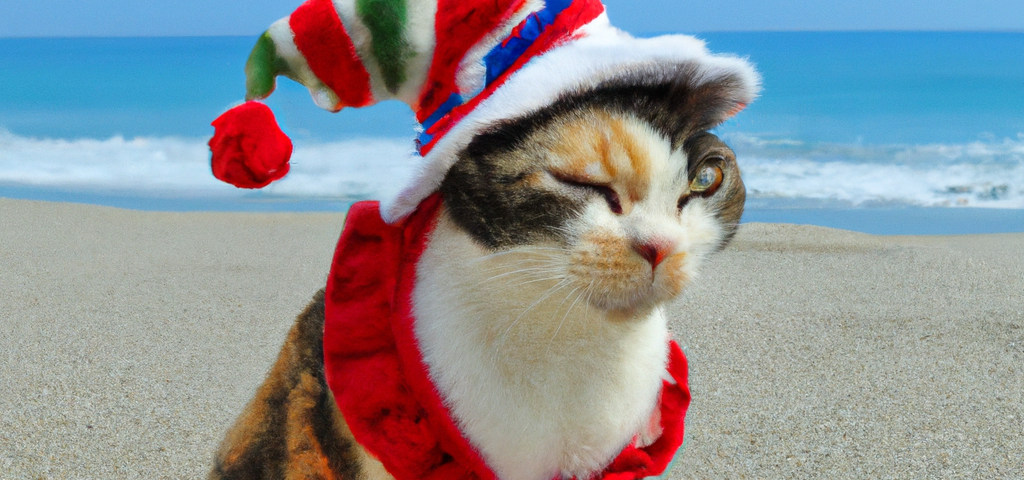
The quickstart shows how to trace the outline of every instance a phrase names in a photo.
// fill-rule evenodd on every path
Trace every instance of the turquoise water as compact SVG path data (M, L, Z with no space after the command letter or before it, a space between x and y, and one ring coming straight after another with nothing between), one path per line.
M1024 33L895 33L697 33L713 51L748 57L764 75L764 92L754 104L716 131L736 149L750 194L748 220L792 221L870 230L873 217L923 219L889 223L938 226L941 234L961 231L1019 231L1024 203L1024 60ZM211 179L205 142L213 132L209 122L243 98L243 64L255 39L246 37L205 37L201 38L0 39L0 194L18 198L48 198L164 210L222 209L299 210L342 208L353 200L388 196L417 165L411 153L414 120L405 105L395 102L332 115L315 107L303 87L284 79L269 102L297 147L292 175L263 192L241 192ZM962 218L971 210L983 225L967 228ZM934 232L918 225L903 233Z
M748 57L764 75L764 95L726 129L810 142L889 144L962 143L995 138L1018 138L1024 127L1024 33L900 33L784 32L780 33L698 33L714 52L728 52ZM0 83L0 124L15 134L56 138L171 135L207 136L209 121L244 95L244 63L255 40L248 37L178 38L46 39L0 39ZM271 97L276 111L314 139L329 140L364 135L406 137L413 121L403 105L395 103L333 115L313 107L304 89L284 79L284 89Z
M714 33L701 35L713 51L740 52L756 63L764 78L765 91L738 122L744 131L803 141L863 144L960 144L981 140L1016 138L1024 131L1024 33L869 32L803 32L799 33Z
M209 123L226 109L244 98L244 64L256 39L245 37L184 37L180 38L102 38L0 39L0 85L0 127L16 135L60 139L154 136L207 137L213 134ZM315 107L302 87L288 80L282 80L282 89L268 101L284 123L291 125L297 137L325 140L378 135L397 137L409 136L413 120L403 105L393 102L373 108L333 115Z

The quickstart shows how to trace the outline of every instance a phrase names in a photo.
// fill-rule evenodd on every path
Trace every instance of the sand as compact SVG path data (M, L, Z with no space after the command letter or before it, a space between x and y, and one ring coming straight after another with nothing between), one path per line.
M879 237L816 227L768 224L744 224L735 242L706 266L700 279L671 309L672 329L689 356L694 399L689 416L686 449L669 478L1024 478L1024 234L950 237ZM58 203L0 200L0 429L0 478L203 478L216 445L268 369L294 316L324 282L343 216L331 214L155 213Z

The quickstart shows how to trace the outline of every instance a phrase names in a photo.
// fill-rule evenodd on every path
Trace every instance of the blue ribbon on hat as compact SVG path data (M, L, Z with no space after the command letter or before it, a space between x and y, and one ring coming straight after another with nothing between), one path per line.
M508 71L536 40L572 2L572 0L548 0L544 9L531 14L513 30L509 37L494 47L483 59L486 70L485 88L490 85ZM446 102L437 108L421 125L422 129L416 140L417 149L422 156L422 147L430 144L434 136L430 131L435 124L465 102L461 95L453 93Z

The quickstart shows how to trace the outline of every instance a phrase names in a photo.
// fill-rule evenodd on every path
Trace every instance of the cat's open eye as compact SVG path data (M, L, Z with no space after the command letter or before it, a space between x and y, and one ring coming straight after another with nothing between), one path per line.
M697 194L703 196L709 196L714 194L721 185L723 180L723 173L720 167L715 165L706 165L700 168L691 183L690 190L693 194Z
M618 194L614 189L607 185L601 184L589 183L560 175L554 174L552 176L561 183L577 188L591 191L599 194L603 196L611 211L616 214L621 214L623 211Z
M712 164L706 164L700 167L690 184L689 193L680 198L677 207L680 213L685 206L694 196L705 197L710 197L719 189L724 179L724 175L720 166Z

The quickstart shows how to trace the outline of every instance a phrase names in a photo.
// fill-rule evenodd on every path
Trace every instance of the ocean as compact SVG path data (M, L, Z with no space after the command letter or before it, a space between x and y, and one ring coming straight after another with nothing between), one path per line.
M697 33L714 52L747 56L765 77L762 95L749 108L716 130L736 151L749 195L745 220L805 223L883 234L1024 232L1024 60L1024 33L890 32L752 32L748 33ZM268 101L296 146L291 174L261 192L242 191L216 181L209 172L207 142L213 131L208 123L244 97L244 63L256 38L249 37L0 39L0 197L71 201L153 210L286 211L343 210L356 200L380 198L393 193L417 166L412 144L414 119L407 107L395 101L334 114L316 108L304 88L284 78Z

